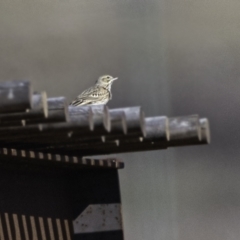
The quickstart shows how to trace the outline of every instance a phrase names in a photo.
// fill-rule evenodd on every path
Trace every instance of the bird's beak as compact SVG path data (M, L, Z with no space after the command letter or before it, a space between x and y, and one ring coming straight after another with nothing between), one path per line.
M118 77L114 78L112 78L112 81L114 81L118 79Z

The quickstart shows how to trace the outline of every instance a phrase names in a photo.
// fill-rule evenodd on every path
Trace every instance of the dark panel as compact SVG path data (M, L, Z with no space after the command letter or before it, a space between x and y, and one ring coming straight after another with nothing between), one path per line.
M56 168L55 171L48 171L47 166L46 167L46 172L42 167L40 172L35 169L32 173L30 170L18 169L13 167L9 168L2 166L0 169L0 208L1 212L15 213L38 216L58 218L73 218L77 216L90 204L113 203L119 203L120 201L119 185L118 181L117 170L103 170L97 171L89 169L87 170L68 170L64 171Z

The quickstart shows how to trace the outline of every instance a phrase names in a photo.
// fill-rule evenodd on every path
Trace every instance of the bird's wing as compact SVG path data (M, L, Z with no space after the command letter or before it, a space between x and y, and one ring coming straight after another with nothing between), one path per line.
M108 99L109 97L109 91L106 89L101 87L97 87L95 86L88 89L87 89L78 96L70 105L76 106L83 105L92 104L96 102L100 102L104 99Z

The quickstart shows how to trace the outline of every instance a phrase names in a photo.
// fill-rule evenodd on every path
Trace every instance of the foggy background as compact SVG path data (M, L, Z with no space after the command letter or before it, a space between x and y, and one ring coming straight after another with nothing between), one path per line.
M141 239L154 240L234 240L240 237L240 133L239 129L240 115L240 1L232 0L181 0L58 0L10 0L3 0L0 4L0 81L16 79L31 79L35 90L46 90L49 96L67 96L70 101L83 90L93 84L100 75L109 74L120 77L113 85L113 100L107 105L111 107L142 106L147 116L163 115L176 116L198 113L202 117L208 117L211 125L212 143L208 146L196 146L141 153L122 154L118 157L125 161L125 169L120 170L120 178L123 208L125 240L137 240Z

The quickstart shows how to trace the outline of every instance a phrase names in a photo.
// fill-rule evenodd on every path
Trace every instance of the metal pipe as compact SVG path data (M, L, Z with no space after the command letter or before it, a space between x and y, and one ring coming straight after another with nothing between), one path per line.
M34 111L38 111L43 113L43 117L46 118L48 117L48 112L47 95L45 91L39 94L37 93L33 94L32 99L32 110Z
M151 117L145 118L146 136L144 139L145 140L153 142L167 142L170 140L169 125L169 120L167 117L163 116L158 116L156 117Z
M111 134L115 134L126 135L127 133L127 120L125 112L123 111L118 112L118 111L109 110L111 126Z
M127 133L135 134L141 136L145 136L144 116L144 114L141 108L142 107L128 107L130 108L126 108L112 109L111 112L117 115L122 115L124 112L125 116L126 122Z
M211 140L210 131L210 127L208 119L204 118L203 118L199 120L200 124L201 134L201 139L200 143L203 144L210 144Z
M169 118L169 134L170 138L168 146L170 147L175 146L184 146L194 144L199 144L201 140L201 135L199 119L198 115L193 115L189 116L185 116L179 117Z
M111 131L107 133L105 134L107 135L102 136L102 140L104 143L107 142L116 140L121 139L124 137L126 137L127 131L126 116L124 111L119 111L109 110L110 119L111 125Z
M48 109L48 116L45 118L44 119L40 118L32 119L26 121L26 125L42 123L64 122L68 122L69 120L69 115L66 98L64 97L55 97L53 98L48 98L46 101L46 105Z
M28 109L32 109L32 89L31 84L27 81L15 81L17 80L12 81L0 82L0 100L1 98L0 105L0 113L20 112L24 112Z
M90 106L78 107L69 106L68 108L69 114L69 118L71 123L81 122L83 124L88 127L89 125L90 130L92 130L94 129L93 114L92 108Z
M41 93L37 93L33 94L32 99L32 109L27 109L27 111L23 112L0 113L0 127L7 126L11 126L12 124L10 123L14 122L17 123L17 122L21 123L22 120L26 120L35 119L33 120L39 119L39 121L44 120L48 115L48 111L46 103L46 93L44 92ZM17 124L13 124L13 126L15 125Z
M93 105L91 107L93 114L93 119L94 131L97 132L104 134L105 133L110 131L111 129L110 117L108 107L105 105Z

